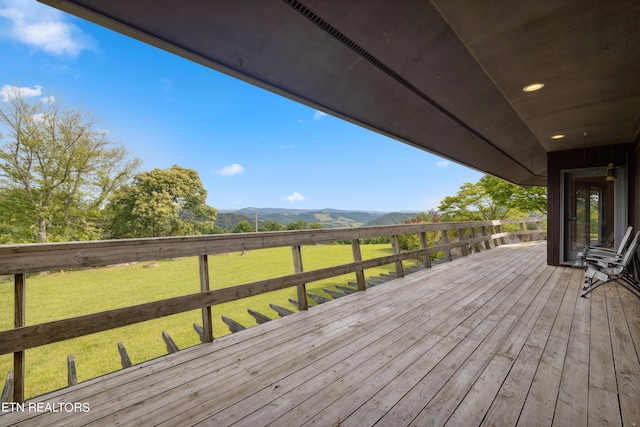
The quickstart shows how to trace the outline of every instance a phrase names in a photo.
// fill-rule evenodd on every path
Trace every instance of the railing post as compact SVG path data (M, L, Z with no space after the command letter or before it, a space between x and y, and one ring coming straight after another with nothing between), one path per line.
M400 254L400 249L399 244L398 235L391 235L391 239L392 249L394 255ZM403 268L402 261L396 261L395 264L396 274L398 278L403 277L404 277L404 272Z
M426 236L426 232L420 232L419 235L420 240L421 248L424 249L428 248L428 242ZM423 264L425 268L431 268L431 261L430 254L425 254Z
M26 274L20 273L14 275L14 328L26 326ZM13 401L19 403L24 402L25 364L25 350L14 352L14 376Z
M294 265L294 273L303 273L303 267L301 249L301 245L293 245L292 248L293 257ZM306 292L306 284L298 284L297 287L298 298L299 310L308 310L308 302Z
M496 228L497 228L497 232L501 234L503 231L502 224L498 224ZM506 244L506 241L504 237L501 237L499 238L500 244ZM498 246L497 241L496 242L496 246Z
M361 249L358 238L357 239L352 240L352 250L354 262L362 261ZM354 273L356 273L356 280L358 288L357 287L358 291L363 291L366 289L366 285L365 278L363 270L358 270Z
M491 226L488 226L490 236L493 236L495 233L496 235L496 227L493 225L489 225ZM498 239L496 238L492 238L494 247L498 247L499 245Z
M442 238L443 242L445 245L449 243L448 235L447 234L447 230L442 230L441 233ZM444 250L445 254L445 260L448 261L452 261L451 249L449 248L448 248Z
M485 249L491 249L490 238L488 235L487 230L487 226L482 226L481 228L482 232L482 236L485 237L484 243L485 247Z
M212 312L210 306L202 307L202 315L203 327L202 342L213 342ZM205 292L210 290L210 284L208 262L208 255L204 254L199 256L200 292Z
M473 244L474 250L474 252L478 253L481 251L481 247L480 243L476 242L475 240L477 237L476 227L471 227L470 232L471 232L471 236L474 242Z
M467 245L465 242L463 230L462 228L458 228L457 230L458 238L461 243L461 255L464 256L468 256L468 250Z

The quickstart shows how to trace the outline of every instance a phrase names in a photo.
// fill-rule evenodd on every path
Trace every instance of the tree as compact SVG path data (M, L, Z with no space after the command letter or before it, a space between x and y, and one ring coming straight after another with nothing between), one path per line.
M36 235L32 232L35 226L28 218L33 217L32 212L32 207L27 203L25 198L20 189L16 189L0 188L0 244L19 243L30 243L34 241Z
M175 165L168 169L156 169L136 175L131 184L124 186L114 193L107 208L109 222L110 238L135 238L201 234L203 228L213 229L217 210L205 204L207 192L203 187L197 171Z
M463 184L455 196L448 196L443 199L438 208L442 213L444 221L461 221L507 219L526 216L533 211L540 213L546 212L546 188L538 187L524 188L492 176L486 175L475 184L467 183Z
M296 222L292 222L287 225L286 230L303 230L309 228L308 222L302 219L301 219Z
M541 186L533 186L528 188L518 187L514 193L514 203L518 206L520 210L528 212L533 212L546 215L548 203L547 194L547 187Z
M434 209L431 209L427 212L421 212L415 217L407 219L401 222L403 224L409 224L430 223L435 223L439 222L440 218L439 212Z
M260 231L280 231L284 229L283 225L277 222L272 220L268 220L260 227Z
M229 232L234 229L238 222L243 221L251 222L251 219L244 215L235 213L217 213L216 220L215 224L218 229L223 230L222 233ZM217 233L205 233L208 234L219 234Z
M253 232L255 231L253 227L248 221L244 220L243 220L239 222L233 230L232 233L244 233Z
M10 224L19 236L31 235L29 241L72 240L91 239L100 237L100 230L96 224L105 201L116 188L130 179L139 163L138 159L130 159L125 147L109 139L108 133L97 127L97 121L87 113L68 108L55 101L29 102L16 88L0 105L0 125L4 133L0 135L0 194L3 207L0 211L0 221Z
M431 208L427 213L421 211L416 217L410 218L402 222L402 224L436 223L440 221L440 216L439 212ZM415 232L414 234L403 234L398 236L399 247L404 250L414 250L420 248L420 236ZM429 233L426 235L428 243L431 243L437 239L438 233Z

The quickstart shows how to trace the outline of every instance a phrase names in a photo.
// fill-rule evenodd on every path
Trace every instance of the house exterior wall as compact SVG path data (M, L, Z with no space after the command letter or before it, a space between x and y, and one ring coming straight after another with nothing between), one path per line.
M547 234L548 238L547 255L547 261L549 265L560 265L561 257L560 251L562 236L562 223L561 210L563 202L561 198L562 176L561 171L567 169L574 169L596 167L606 167L608 163L612 162L618 166L625 166L628 174L628 208L627 217L629 223L640 229L640 201L636 194L636 189L640 187L640 172L636 166L640 161L640 154L637 143L625 143L584 149L549 152L547 156L548 176L547 180L548 190L548 219Z
M640 165L640 142L635 145L635 150L632 154L632 158L634 161L635 168L635 172L633 178L634 191L630 195L630 197L633 197L633 208L635 215L630 223L637 229L640 230L640 197L637 193L638 190L640 190L640 167L637 166ZM632 203L630 199L630 204Z

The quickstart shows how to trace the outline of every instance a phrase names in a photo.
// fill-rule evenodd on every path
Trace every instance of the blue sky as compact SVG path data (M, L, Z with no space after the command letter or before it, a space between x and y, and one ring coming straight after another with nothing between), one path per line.
M31 0L0 0L0 102L10 88L20 88L23 95L41 98L52 97L69 107L89 110L113 139L123 143L132 154L143 161L140 171L169 167L174 164L197 170L208 193L208 204L219 209L238 209L244 207L287 207L301 209L335 208L339 209L389 211L424 211L436 207L445 196L455 194L464 182L476 182L482 174L297 103L111 31L68 15Z

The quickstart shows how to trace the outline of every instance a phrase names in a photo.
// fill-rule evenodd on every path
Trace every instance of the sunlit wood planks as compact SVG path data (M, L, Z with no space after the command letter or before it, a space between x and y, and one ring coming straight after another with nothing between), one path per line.
M17 413L0 415L0 424L49 425L65 421L73 424L110 425L118 424L201 425L337 425L345 426L382 425L556 425L631 425L640 415L638 408L640 368L636 349L640 347L640 300L625 289L609 284L585 298L578 298L582 283L580 270L545 265L546 245L540 242L495 248L401 278L253 328L44 396L37 401L89 402L90 413Z

